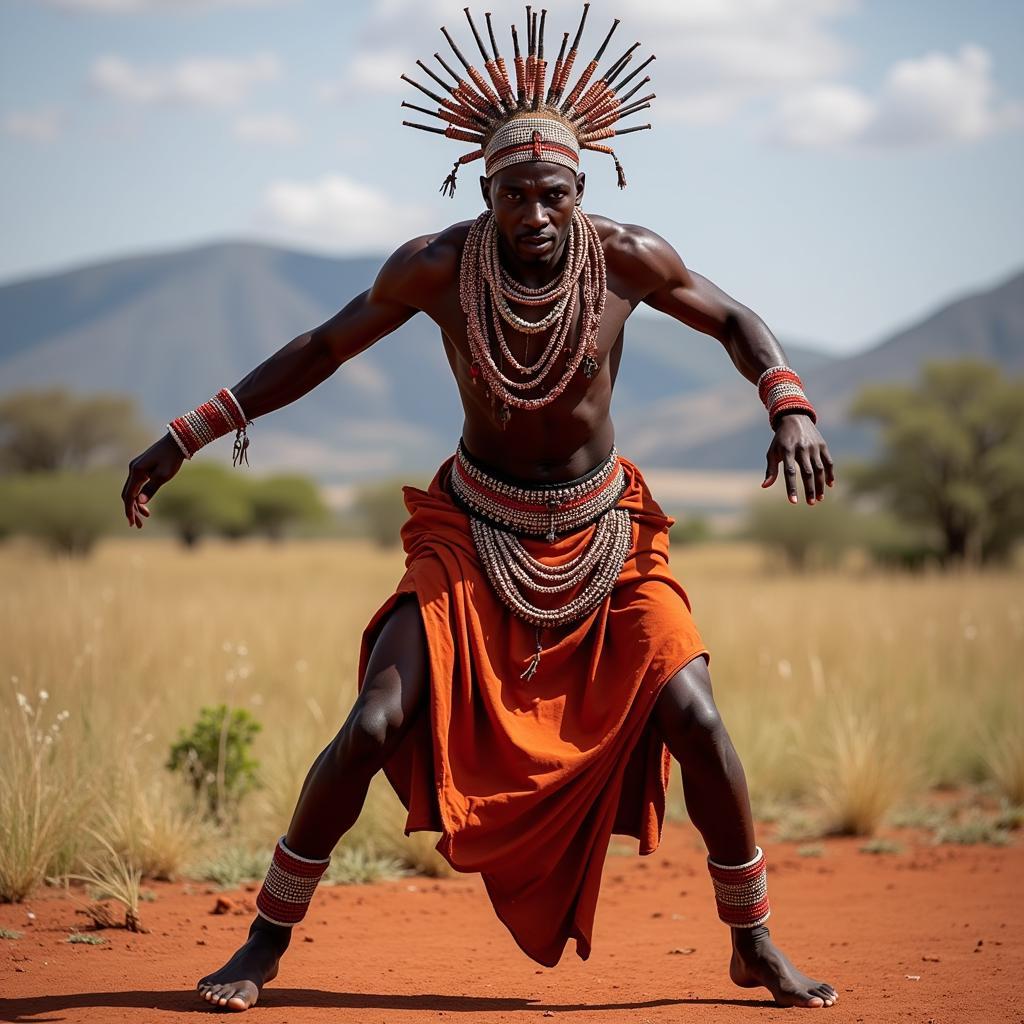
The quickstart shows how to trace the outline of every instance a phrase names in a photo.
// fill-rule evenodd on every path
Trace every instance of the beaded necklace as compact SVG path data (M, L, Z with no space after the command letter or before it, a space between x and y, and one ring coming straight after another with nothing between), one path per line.
M504 426L513 407L528 410L546 407L563 392L578 368L591 380L599 368L596 343L607 292L606 266L600 236L589 218L577 207L573 212L564 267L557 280L541 288L529 288L514 280L500 264L497 225L490 210L481 214L472 225L466 239L460 265L460 301L466 320L472 362L471 375L475 383L481 375L492 399L501 403L498 416ZM533 362L517 360L505 341L503 323L529 336L551 332L540 354ZM538 320L528 320L514 313L509 302L534 307L552 305L552 309ZM574 347L567 343L582 289L582 306L579 342ZM520 394L540 388L558 365L564 354L564 364L558 379L539 395ZM506 361L520 379L510 378L503 370ZM502 365L495 359L495 346Z

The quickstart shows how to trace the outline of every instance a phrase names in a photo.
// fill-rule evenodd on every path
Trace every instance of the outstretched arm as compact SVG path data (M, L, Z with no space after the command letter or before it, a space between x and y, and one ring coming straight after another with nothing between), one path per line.
M678 253L668 242L647 229L630 227L624 229L623 245L632 250L631 262L643 279L637 281L641 301L718 340L726 350L737 369L752 385L768 367L788 363L782 347L760 317L705 278L686 267ZM762 487L771 487L778 475L778 466L782 463L789 501L798 502L797 480L802 477L807 503L812 504L824 497L825 484L834 485L834 466L826 444L812 419L804 413L794 412L782 415L767 453L767 471Z
M423 285L443 270L429 250L429 236L408 241L385 262L371 288L352 299L341 311L319 326L296 337L241 379L232 390L248 420L263 416L299 399L329 377L344 363L402 325L420 309L416 297L431 292ZM176 475L184 458L170 432L130 462L122 497L128 524L140 528L149 515L148 502L162 485Z

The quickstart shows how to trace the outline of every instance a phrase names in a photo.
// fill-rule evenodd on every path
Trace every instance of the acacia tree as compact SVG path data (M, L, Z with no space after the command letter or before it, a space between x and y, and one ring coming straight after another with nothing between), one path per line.
M51 472L64 469L79 470L95 465L115 465L128 460L133 452L143 445L151 432L142 422L133 397L114 394L77 395L62 389L16 392L0 400L0 472L23 473Z
M1004 558L1024 531L1024 378L1006 376L999 367L976 359L927 363L916 386L880 385L865 388L851 407L851 416L880 423L882 450L877 462L859 468L854 481L860 491L880 494L897 514L913 525L935 532L942 540L945 563L993 561Z

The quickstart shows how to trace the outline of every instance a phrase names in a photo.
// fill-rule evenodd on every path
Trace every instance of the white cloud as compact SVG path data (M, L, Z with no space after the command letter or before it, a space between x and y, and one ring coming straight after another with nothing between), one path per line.
M65 120L64 112L55 107L48 107L30 111L15 111L4 116L2 120L3 132L13 137L39 143L48 143L54 141L62 131Z
M242 58L203 56L192 56L166 66L146 66L134 65L120 57L109 55L98 58L92 65L89 78L98 89L122 101L138 104L172 103L211 107L231 107L243 102L258 84L275 80L281 76L281 63L274 54L258 53Z
M330 174L313 181L278 181L268 186L258 224L294 242L330 247L335 251L353 253L379 252L429 230L434 219L425 207L403 202L375 187L341 175Z
M291 146L299 141L301 133L297 124L289 115L278 113L240 116L233 124L233 135L241 141L259 144L282 146Z
M934 51L920 58L899 61L889 69L877 94L873 97L845 85L820 84L784 100L767 135L772 140L789 146L826 147L891 148L974 141L1024 123L1022 104L1000 98L992 77L992 61L988 52L977 45L966 44L954 56Z
M398 49L382 49L369 52L356 51L350 62L350 67L346 75L335 81L322 83L318 90L319 99L330 102L345 101L364 91L376 94L399 94L409 89L408 84L401 81L399 76L418 70L415 66L415 56L409 51Z
M160 11L192 11L210 9L220 7L253 7L270 6L283 0L41 0L46 6L71 11L106 14L140 13Z

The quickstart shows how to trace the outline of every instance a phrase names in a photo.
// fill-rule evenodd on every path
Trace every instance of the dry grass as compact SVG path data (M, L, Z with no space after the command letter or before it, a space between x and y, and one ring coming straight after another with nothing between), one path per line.
M98 851L87 830L94 829L134 871L160 878L195 872L229 847L268 852L285 827L307 766L343 721L354 698L359 636L367 620L402 574L402 555L358 542L212 543L190 553L170 542L133 535L103 544L88 561L56 561L18 543L0 546L0 783L0 899L17 899L44 877L76 872ZM675 550L672 567L692 598L695 617L712 652L711 671L720 708L741 754L757 807L800 804L809 816L832 827L870 834L885 814L930 786L989 780L1014 804L1024 803L1024 772L1019 668L1024 654L1024 603L1019 572L908 576L893 573L834 571L798 576L767 571L753 547L715 546ZM265 726L255 745L264 787L250 796L225 835L200 823L163 767L169 745L205 704L248 708ZM374 783L366 811L342 847L437 874L447 871L427 834L403 837L404 811L383 779Z

